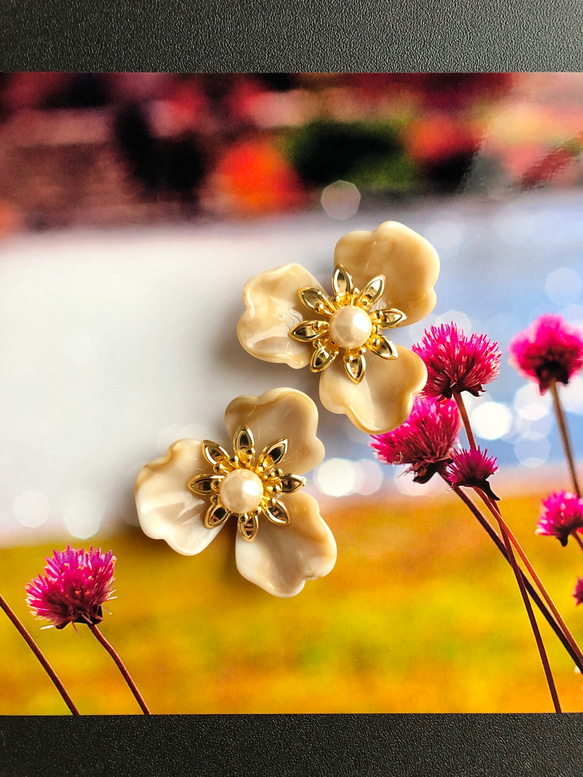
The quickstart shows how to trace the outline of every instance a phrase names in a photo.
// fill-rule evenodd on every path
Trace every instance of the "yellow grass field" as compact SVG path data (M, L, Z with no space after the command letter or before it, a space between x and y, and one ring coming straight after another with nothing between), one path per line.
M117 555L116 592L101 628L120 653L154 713L443 712L541 712L553 710L542 669L512 572L473 517L452 493L434 497L394 498L382 505L377 497L329 502L323 511L338 540L338 564L326 579L307 583L303 593L289 600L274 598L240 578L235 568L230 526L200 557L183 557L136 531L100 539L95 543ZM1 591L39 642L83 714L120 714L140 712L111 660L84 626L41 630L42 623L30 616L24 601L24 585L42 570L45 556L52 554L53 546L2 549ZM583 559L574 543L563 549L555 539L534 536L540 495L505 500L502 508L579 642L583 642L583 608L576 609L571 594L577 576L583 574ZM1 613L0 714L68 714L66 707L30 651ZM564 710L583 711L583 680L549 627L540 619Z

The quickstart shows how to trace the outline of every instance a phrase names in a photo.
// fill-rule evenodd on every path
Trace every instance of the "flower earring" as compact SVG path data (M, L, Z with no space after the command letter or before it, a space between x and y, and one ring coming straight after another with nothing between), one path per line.
M417 233L396 222L386 222L372 232L360 231L346 234L337 243L334 256L335 268L332 277L332 295L328 295L315 278L300 265L292 264L259 274L247 282L243 294L246 309L238 324L238 337L244 348L254 356L269 362L283 362L296 369L309 365L311 371L320 374L320 398L324 406L333 413L345 413L357 427L369 434L386 432L399 426L410 414L414 395L422 389L426 379L426 370L422 360L411 351L393 343L384 331L415 322L429 314L437 301L433 289L439 270L439 260L433 247Z
M318 409L309 397L293 388L272 389L260 396L241 396L232 401L225 412L225 422L234 452L213 441L180 440L171 446L166 455L153 461L142 469L136 481L136 504L142 529L149 537L166 540L173 549L185 555L194 555L204 550L229 520L235 521L237 526L235 553L237 568L243 577L275 596L288 597L299 593L307 580L324 576L333 568L336 558L336 545L330 530L320 515L317 500L302 491L306 481L302 474L318 465L324 457L324 447L317 435Z

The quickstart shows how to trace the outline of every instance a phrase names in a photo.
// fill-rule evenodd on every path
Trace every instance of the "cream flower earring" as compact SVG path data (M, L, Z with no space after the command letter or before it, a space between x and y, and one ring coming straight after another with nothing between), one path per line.
M421 359L411 351L392 342L383 331L418 321L430 313L437 301L433 289L439 270L438 256L431 244L409 228L396 222L385 222L372 232L359 231L346 234L337 243L334 254L333 293L329 295L312 275L300 265L290 264L254 276L245 285L243 296L246 309L239 321L237 333L241 344L251 354L268 362L283 362L296 369L309 365L312 372L320 373L320 400L330 412L346 414L357 427L369 434L388 432L403 423L409 415L415 394L422 389L426 379L426 369Z
M141 527L149 537L165 540L176 552L192 556L204 550L229 520L236 520L237 530L235 551L237 568L243 577L275 596L289 597L299 593L307 580L320 578L330 572L336 561L336 545L332 533L320 515L316 500L301 490L307 481L301 475L318 465L324 457L324 447L317 435L318 409L309 397L293 388L272 389L260 396L241 396L231 402L225 411L225 422L234 452L215 442L186 439L174 443L165 455L146 465L139 474L136 483L136 503Z

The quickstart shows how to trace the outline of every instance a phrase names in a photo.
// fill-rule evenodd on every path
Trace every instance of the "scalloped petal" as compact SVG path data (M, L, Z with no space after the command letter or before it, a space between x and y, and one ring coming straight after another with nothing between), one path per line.
M298 295L298 289L308 286L324 291L321 285L305 268L297 264L288 264L252 277L246 284L243 291L243 298L246 309L238 322L237 336L244 349L254 356L268 362L283 362L296 369L308 366L313 349L311 345L295 340L289 336L289 331L306 319L314 319L314 314L303 305Z
M318 412L315 403L305 394L295 389L287 388L275 388L257 397L249 395L237 397L228 406L225 412L225 425L230 436L240 424L247 424L251 429L255 439L256 450L260 451L278 439L287 438L288 443L287 451L280 465L286 472L301 474L317 466L324 459L324 446L317 436Z
M396 344L398 358L394 360L384 360L371 353L366 355L366 369L363 379L357 384L351 381L340 364L334 364L320 376L320 398L323 405L331 412L346 414L357 427L368 434L378 434L390 431L403 423L410 414L414 397L424 386L427 373L423 361L413 352Z
M396 308L406 314L407 320L398 325L412 324L428 315L435 308L436 298L433 288L439 273L439 258L433 246L424 238L403 224L388 221L373 231L353 231L341 237L335 247L334 258L335 265L341 264L352 275L355 285L360 289L376 275L385 275L385 289L380 301L380 307Z
M269 593L279 597L290 597L300 593L307 580L317 579L329 573L334 566L337 554L336 543L331 531L320 515L318 504L314 498L305 493L288 494L282 498L291 517L291 523L287 526L277 526L261 516L258 534L252 543L248 543L238 536L236 540L236 563L239 573L245 578Z
M185 485L194 476L209 473L211 469L202 452L201 442L190 439L182 439L171 445L165 456L155 459L144 467L137 477L135 490L136 504L140 524L145 534L154 539L163 539L176 551L184 555L196 555L206 548L223 527L208 529L203 525L204 516L210 504L209 500L195 495Z

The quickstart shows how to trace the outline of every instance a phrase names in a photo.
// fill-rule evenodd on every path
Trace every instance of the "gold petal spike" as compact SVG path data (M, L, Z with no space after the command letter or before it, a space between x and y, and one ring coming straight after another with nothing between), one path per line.
M281 461L287 452L288 446L288 438L282 438L266 446L258 457L257 466L258 469L266 470L271 469Z
M328 367L334 360L339 351L329 345L322 345L316 349L312 355L310 366L310 370L313 372L320 372Z
M364 287L356 299L356 304L367 310L371 308L380 298L384 292L385 280L384 276L380 275L370 280Z
M301 342L309 342L318 338L328 330L328 325L327 321L315 320L313 321L304 321L299 324L289 331L289 336Z
M389 360L398 359L398 352L394 344L387 338L381 335L377 335L369 346L369 350L373 353L385 359Z
M306 307L315 312L325 316L329 316L335 312L335 307L325 293L318 289L307 287L308 288L303 288L298 291L299 296L302 302Z
M253 459L255 452L253 435L249 427L245 425L240 425L235 431L233 437L233 446L235 453L241 461L247 463Z
M206 512L203 523L205 527L211 529L216 527L225 523L231 514L231 512L225 508L221 503L213 503Z
M249 542L253 541L257 534L259 526L258 516L256 512L251 514L244 514L240 515L237 524L239 532L243 539Z
M204 456L209 463L214 465L224 459L228 459L229 455L227 451L218 444L209 440L202 440L202 451Z
M280 500L276 500L266 509L266 516L271 522L282 526L291 524L291 518L284 504Z
M358 384L362 379L365 372L366 364L363 354L358 354L354 355L346 353L343 360L345 370L348 376L353 382Z
M214 494L218 489L219 484L224 477L220 475L198 475L187 483L187 487L193 492L198 495L206 496Z
M374 312L371 317L374 324L383 328L394 327L406 320L406 315L401 311L397 309L386 309L384 310L379 310Z
M335 295L343 295L352 293L354 286L352 278L346 269L341 265L336 265L332 278L332 285Z
M301 488L306 485L307 481L306 479L300 476L292 474L285 474L280 480L281 489L283 493L293 493L297 491Z

